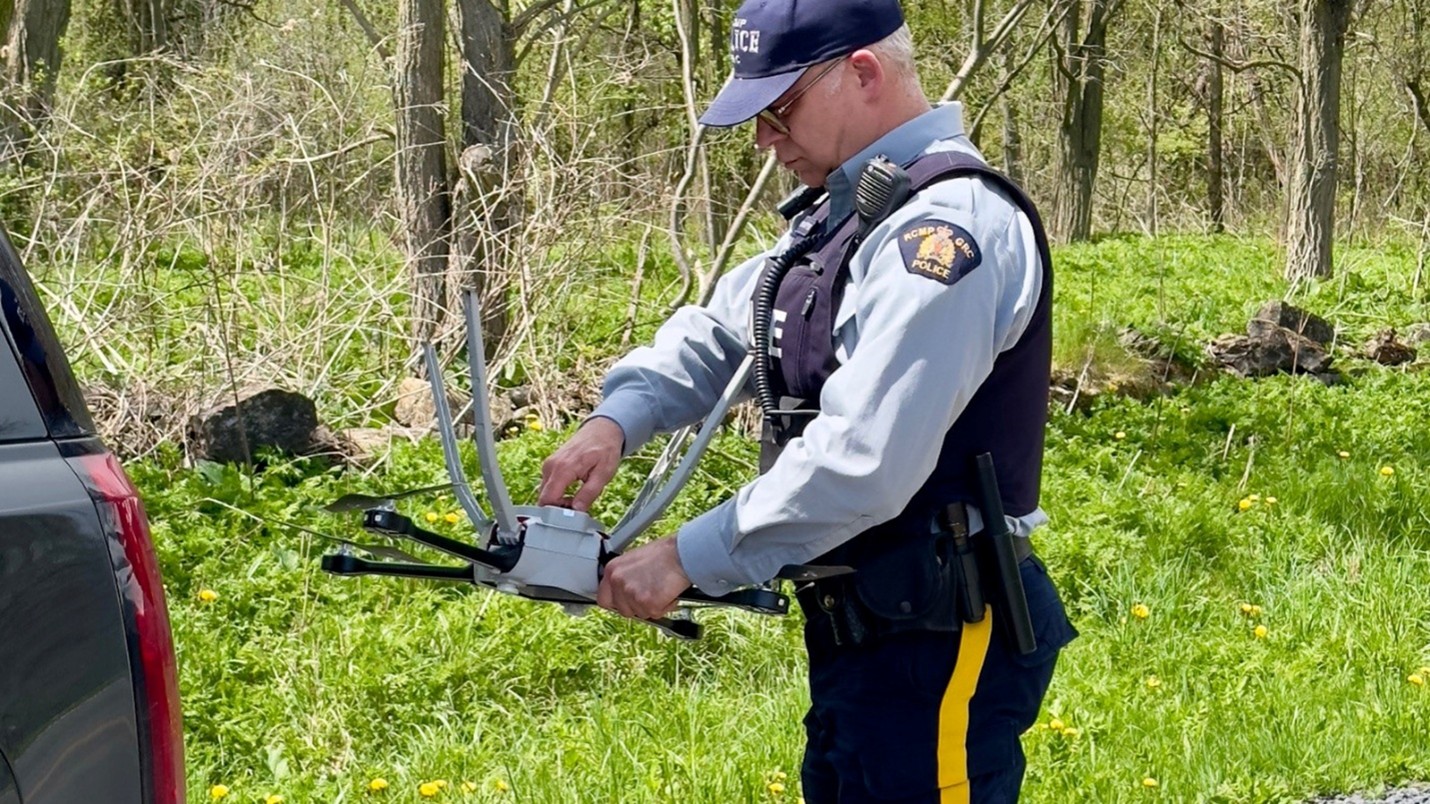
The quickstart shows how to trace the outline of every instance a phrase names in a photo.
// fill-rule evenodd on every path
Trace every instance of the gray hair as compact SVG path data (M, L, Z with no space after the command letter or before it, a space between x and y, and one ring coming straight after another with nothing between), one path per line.
M895 72L912 77L917 75L913 38L909 27L906 23L893 33L868 47L882 61Z
M904 24L898 30L881 40L864 48L874 53L886 69L886 73L894 84L907 93L922 95L922 90L917 71L912 33L908 25ZM841 90L843 77L842 71L836 74L836 80L826 82L822 89L821 97L834 99Z

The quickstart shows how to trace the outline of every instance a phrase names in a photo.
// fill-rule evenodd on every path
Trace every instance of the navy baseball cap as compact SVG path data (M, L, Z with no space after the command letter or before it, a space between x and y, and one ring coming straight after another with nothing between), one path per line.
M736 12L731 26L730 45L734 74L701 117L700 123L716 127L736 126L751 119L785 93L810 66L843 56L881 40L897 31L905 23L899 0L746 0Z

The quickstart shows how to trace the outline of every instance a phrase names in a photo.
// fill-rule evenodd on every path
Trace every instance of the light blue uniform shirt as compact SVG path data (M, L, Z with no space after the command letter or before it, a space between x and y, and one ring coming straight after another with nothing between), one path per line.
M694 584L707 593L718 594L772 578L784 565L804 563L900 513L934 470L945 434L990 372L997 355L1015 345L1030 322L1042 287L1042 274L1032 224L1009 198L984 179L974 177L938 182L919 192L872 231L850 260L849 281L832 327L840 366L827 380L819 397L820 414L789 444L769 471L741 488L735 496L684 525L676 536L681 565ZM708 306L681 308L658 330L653 345L634 350L611 369L604 384L604 400L591 415L609 417L623 428L627 455L657 433L700 421L718 400L751 345L748 330L751 301L767 258L785 246L788 234L771 250L742 264L719 280ZM886 134L827 177L834 221L853 209L853 188L864 163L879 154L903 165L922 153L955 150L982 157L964 134L960 103L942 105ZM952 223L970 232L983 254L979 266L951 286L907 271L895 235L906 227L929 219ZM1008 523L1022 537L1048 520L1040 509ZM982 527L975 510L971 529Z

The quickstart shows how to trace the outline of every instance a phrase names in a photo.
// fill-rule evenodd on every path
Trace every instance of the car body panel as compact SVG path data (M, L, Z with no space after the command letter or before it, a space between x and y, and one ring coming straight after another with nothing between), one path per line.
M139 802L140 793L138 728L125 625L119 606L110 546L91 499L52 441L0 445L0 571L0 705L0 750L8 759L25 804L64 804L77 801Z
M0 804L21 804L13 773L4 754L0 751Z

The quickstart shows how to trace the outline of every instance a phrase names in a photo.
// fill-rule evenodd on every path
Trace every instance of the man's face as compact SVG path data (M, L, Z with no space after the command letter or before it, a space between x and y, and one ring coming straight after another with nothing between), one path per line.
M801 182L811 187L821 187L830 173L837 169L843 160L838 157L844 128L839 99L849 62L843 58L809 68L799 80L756 119L756 144L760 149L772 149L782 165L796 175Z

